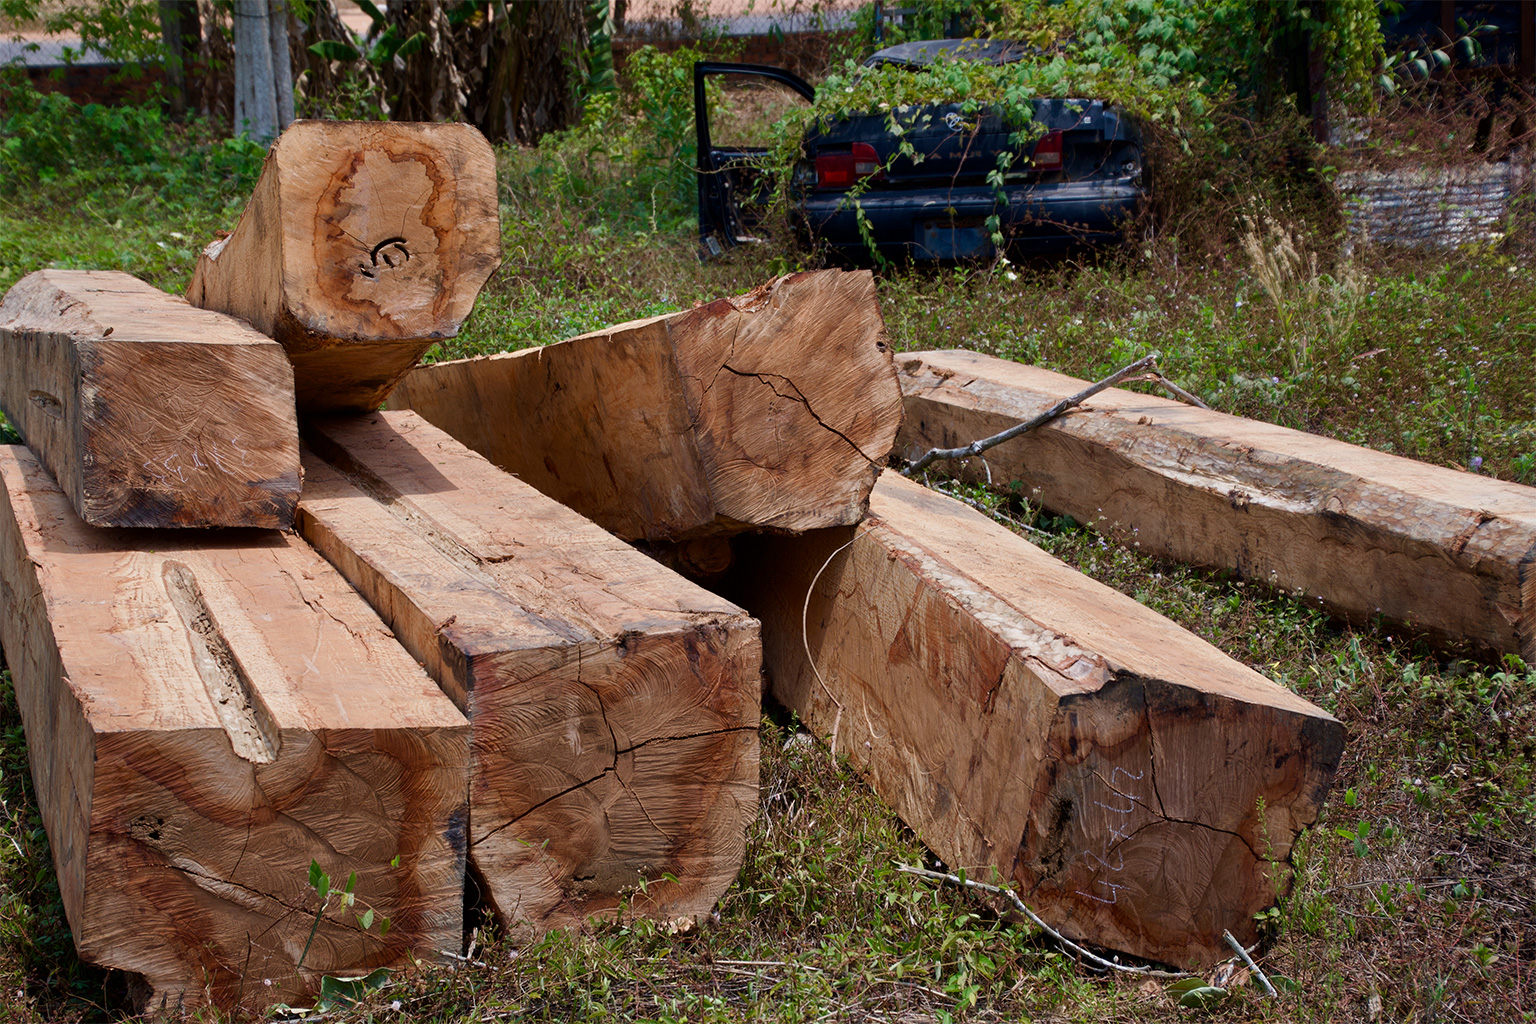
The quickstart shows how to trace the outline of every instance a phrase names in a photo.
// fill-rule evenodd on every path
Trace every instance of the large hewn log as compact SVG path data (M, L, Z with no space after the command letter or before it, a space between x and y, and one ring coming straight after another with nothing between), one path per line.
M763 622L765 663L775 695L868 775L875 789L946 863L981 878L994 873L1015 884L1032 909L1071 938L1178 965L1207 964L1230 956L1223 928L1249 943L1256 938L1254 916L1288 887L1292 841L1316 817L1342 753L1341 723L1131 599L1082 575L967 507L887 472L873 490L870 518L861 526L804 536L738 538L740 598ZM806 642L821 674L819 681L805 653Z
M1153 555L1232 570L1322 603L1338 615L1361 622L1382 616L1443 637L1465 638L1536 662L1536 489L1373 451L1299 431L1121 390L1098 394L1087 406L989 452L955 471L967 478L1021 483L1025 495ZM1083 382L1039 369L961 350L904 355L901 379L908 403L903 451L963 445L1033 415L1081 387Z
M187 296L194 305L240 316L282 344L293 363L298 407L305 412L376 409L394 384L434 342L456 335L483 284L499 263L499 223L494 156L484 138L472 127L455 124L299 121L276 141L234 233L209 245L199 259Z
M422 367L410 374L390 398L390 407L412 409L502 467L624 539L665 542L762 527L793 531L858 522L866 506L869 489L896 436L901 403L871 274L829 271L789 275L736 299L722 299L687 311L636 321L541 348Z
M579 516L492 465L410 411L315 421L307 437L306 484L298 528L381 612L404 644L468 713L473 731L469 856L488 901L503 923L533 933L625 911L668 919L707 914L741 868L747 827L756 813L761 657L757 623L739 608L687 582Z
M238 320L194 308L122 272L46 270L27 275L8 292L0 309L0 408L65 490L77 513L91 525L167 527L242 526L289 528L299 491L298 440L291 369L279 346Z
M80 521L42 466L22 446L0 446L0 634L28 739L35 793L54 855L62 900L81 959L143 975L156 1007L212 1003L226 1010L305 997L325 974L361 972L457 949L461 933L468 748L468 723L342 578L291 534L249 531L152 533L91 528ZM308 879L313 860L340 886L356 871L354 908L333 901L304 953L320 902ZM372 930L356 919L369 906L376 912Z

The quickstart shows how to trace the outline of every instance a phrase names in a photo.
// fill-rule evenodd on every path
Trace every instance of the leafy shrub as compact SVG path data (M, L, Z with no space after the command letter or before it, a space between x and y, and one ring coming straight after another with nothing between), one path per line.
M108 106L93 103L81 105L61 93L39 93L24 82L10 86L5 95L4 117L0 117L0 192L11 194L39 182L86 188L106 182L201 194L230 187L249 189L260 170L265 148L245 138L216 139L207 125L196 123L186 127L167 124L157 104Z

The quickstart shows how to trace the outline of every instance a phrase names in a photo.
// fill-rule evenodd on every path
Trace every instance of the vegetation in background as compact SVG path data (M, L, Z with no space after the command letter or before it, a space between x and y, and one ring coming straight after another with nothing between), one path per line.
M908 1019L1130 1021L1536 1020L1536 673L1512 660L1431 645L1395 625L1345 628L1297 596L1236 577L1152 560L1006 489L992 492L930 478L1092 576L1117 587L1340 717L1350 730L1343 766L1323 819L1297 846L1295 890L1264 917L1263 969L1293 983L1272 1003L1239 977L1219 978L1231 995L1205 1012L1181 1008L1164 983L1093 974L993 902L896 873L892 862L921 860L921 845L852 774L772 706L764 720L761 804L741 877L701 929L677 934L644 922L517 945L472 911L462 963L404 971L326 1016L331 1021L640 1020L791 1021ZM1203 94L1175 49L1165 94L1180 101L1158 182L1166 203L1155 235L1123 253L1081 263L883 269L876 280L894 349L964 346L1094 379L1153 349L1170 376L1218 408L1465 470L1536 484L1536 272L1517 235L1502 244L1428 253L1345 248L1327 169L1341 154L1312 149L1296 112L1279 102L1265 115L1228 80ZM582 126L532 146L499 149L504 261L447 357L520 347L746 290L813 257L778 245L735 251L728 260L700 264L691 205L691 56L649 53L623 68L616 93L589 98ZM199 247L234 225L260 167L261 152L164 119L155 107L91 108L11 89L0 114L0 290L44 265L128 270L171 292L185 289ZM25 747L8 672L0 686L0 1020L120 1020L126 1007L124 978L75 960L26 765ZM1099 44L1141 54L1152 17L1177 5L1127 6ZM1395 160L1449 144L1428 122ZM1356 127L1378 141L1404 113L1394 106L1388 124L1363 109ZM746 117L752 109L743 95L720 93L715 102ZM1213 133L1196 124L1190 92L1201 93ZM1223 135L1226 110L1242 115L1243 134ZM939 74L922 88L961 88ZM1149 69L1171 66L1148 50Z

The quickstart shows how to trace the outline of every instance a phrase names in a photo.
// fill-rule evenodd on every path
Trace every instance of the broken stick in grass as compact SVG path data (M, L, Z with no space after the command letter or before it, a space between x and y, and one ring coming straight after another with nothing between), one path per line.
M934 462L943 459L956 459L974 456L1047 423L1100 392L1141 371L1155 366L1158 353L1152 353L1128 365L1078 393L1063 399L1039 415L992 436L959 448L947 449L931 449L903 471L903 475L910 478Z

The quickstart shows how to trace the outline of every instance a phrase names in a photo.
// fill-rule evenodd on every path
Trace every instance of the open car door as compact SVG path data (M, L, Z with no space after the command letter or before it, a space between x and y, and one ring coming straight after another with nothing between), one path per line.
M814 100L814 88L793 73L774 66L705 61L694 64L694 91L696 120L698 212L700 236L704 256L719 256L726 248L755 240L759 213L771 195L772 183L762 168L768 147L727 141L727 145L713 145L706 86L708 77L722 75L754 76L787 87L808 102Z

